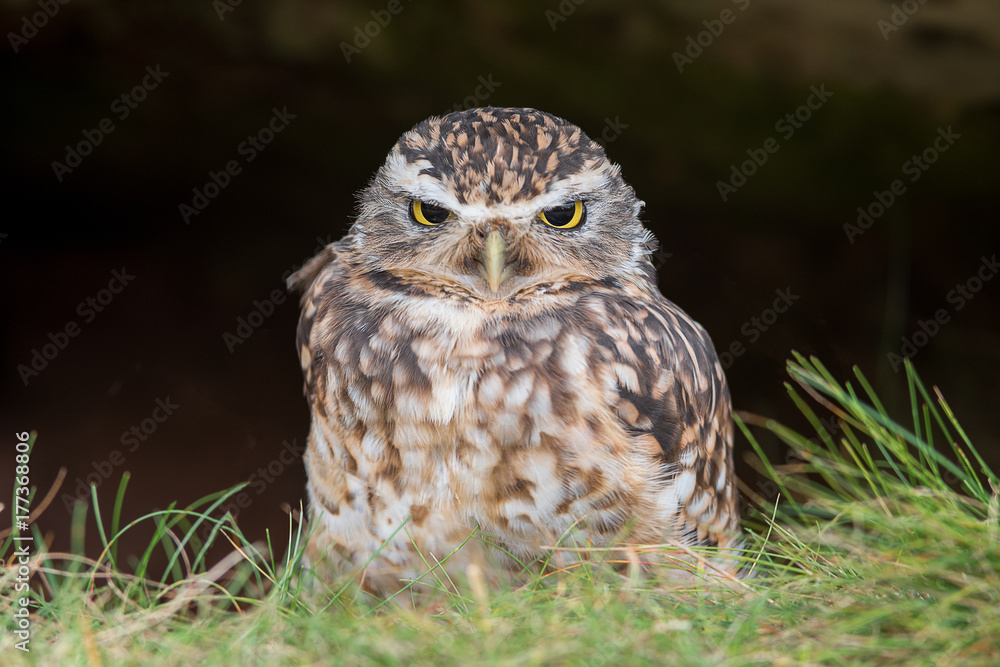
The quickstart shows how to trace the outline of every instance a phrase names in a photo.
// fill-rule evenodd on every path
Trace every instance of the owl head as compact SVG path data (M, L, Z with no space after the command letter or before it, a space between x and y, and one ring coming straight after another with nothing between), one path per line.
M400 138L367 188L360 195L360 212L348 238L354 260L410 284L480 299L506 299L519 294L532 294L552 286L612 279L648 280L652 270L647 257L655 243L637 218L642 204L621 177L619 167L608 160L603 149L576 126L560 118L533 109L486 107L462 111L424 120Z

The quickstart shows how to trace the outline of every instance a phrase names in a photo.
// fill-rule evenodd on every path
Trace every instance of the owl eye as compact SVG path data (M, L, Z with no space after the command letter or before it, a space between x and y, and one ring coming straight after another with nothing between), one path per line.
M583 223L586 217L586 209L585 204L581 199L564 205L549 208L542 210L539 215L542 221L551 227L559 229L568 229L573 228Z
M441 206L417 200L411 200L410 207L410 216L414 221L423 225L431 226L438 225L446 221L452 217L452 212Z

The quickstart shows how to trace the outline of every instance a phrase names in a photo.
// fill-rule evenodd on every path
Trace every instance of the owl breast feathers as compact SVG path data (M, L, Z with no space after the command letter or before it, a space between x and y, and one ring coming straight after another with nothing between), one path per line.
M731 407L725 377L706 331L659 293L649 256L656 243L638 220L641 203L600 148L574 124L532 109L482 108L429 119L403 135L360 198L360 211L347 236L324 249L289 280L304 293L297 340L312 423L306 459L311 518L316 524L307 552L309 559L330 577L363 573L364 586L375 594L389 593L424 574L436 559L455 572L477 562L492 573L515 572L545 556L553 545L666 544L734 547L738 541L739 520L733 471Z

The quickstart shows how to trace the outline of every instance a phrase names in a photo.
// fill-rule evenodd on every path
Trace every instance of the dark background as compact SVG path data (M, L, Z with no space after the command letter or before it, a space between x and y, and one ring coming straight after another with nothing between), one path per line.
M659 256L661 290L706 326L720 351L742 342L744 351L728 368L735 407L804 426L782 388L790 350L817 355L842 379L858 364L891 408L904 418L905 381L886 358L941 308L949 318L913 358L926 383L939 386L988 462L1000 468L997 431L1000 280L988 281L960 311L947 295L998 251L996 192L1000 177L1000 12L991 0L918 4L897 30L883 32L894 11L891 2L860 0L817 6L768 0L703 2L450 3L416 0L393 5L287 0L229 6L209 1L162 3L71 0L15 50L10 33L26 34L22 18L43 11L35 1L1 3L0 83L2 87L1 236L0 431L8 445L0 454L0 497L9 497L16 431L38 430L30 480L44 491L65 466L67 482L39 522L57 549L68 546L69 499L91 474L104 508L110 507L122 472L132 471L125 519L253 479L238 522L253 539L269 527L279 545L288 528L286 510L304 498L304 466L286 453L305 444L308 418L294 342L297 301L286 297L240 345L223 338L277 289L285 297L283 276L348 229L357 192L402 132L429 115L469 105L532 106L565 117L602 142L646 204L644 216L666 251ZM232 159L242 170L188 225L177 209ZM723 202L717 183L773 137L780 149ZM906 191L852 244L844 228L898 178ZM950 126L961 137L914 183L902 166ZM116 128L59 181L52 167L107 117ZM18 370L72 321L80 330L26 385ZM250 163L238 146L267 125L277 107L295 116ZM122 120L112 103L142 82L146 66L170 73ZM806 102L812 86L834 93L787 139L774 125ZM152 417L158 398L178 406L133 452L122 444L122 434ZM135 276L89 323L77 306L106 289L115 269ZM799 298L763 332L750 318L767 317L779 289ZM688 48L695 57L678 71L677 56ZM347 60L342 44L363 46ZM749 449L740 435L737 459Z

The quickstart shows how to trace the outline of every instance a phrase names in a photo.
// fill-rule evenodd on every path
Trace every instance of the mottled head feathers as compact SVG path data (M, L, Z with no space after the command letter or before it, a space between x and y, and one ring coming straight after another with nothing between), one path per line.
M548 192L568 179L576 177L576 187L606 187L612 180L620 182L619 169L608 161L602 148L586 136L580 128L550 114L529 109L484 108L467 110L425 120L402 136L386 164L390 170L397 167L399 161L419 167L417 177L426 176L446 186L460 204L509 205L534 199Z
M372 181L361 194L360 214L351 232L353 251L362 259L414 284L449 284L454 290L475 297L508 297L520 291L569 280L597 281L610 279L641 280L650 273L647 259L650 237L637 218L642 205L600 146L578 127L558 117L532 109L488 107L457 112L423 121L401 137ZM479 266L487 235L494 229L500 231L510 262L510 278L497 292L487 290ZM586 207L586 223L565 231L547 226L539 216L543 210L583 201ZM452 214L446 223L434 226L416 225L409 210L415 200L446 209Z

